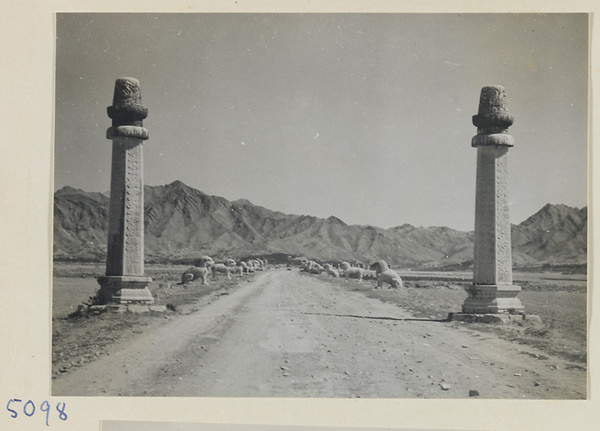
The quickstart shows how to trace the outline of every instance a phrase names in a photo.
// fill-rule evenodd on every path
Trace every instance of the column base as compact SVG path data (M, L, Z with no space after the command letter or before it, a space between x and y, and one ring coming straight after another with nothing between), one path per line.
M101 303L106 304L110 303L117 304L143 304L150 305L154 304L154 299L148 287L153 278L148 277L133 276L104 276L97 279L101 287L97 294Z
M543 328L544 326L542 321L538 315L528 315L519 313L511 314L507 313L497 314L456 313L449 313L447 320L450 321L458 321L468 323L482 323L502 325L509 325L528 328Z
M466 288L468 296L462 306L462 313L487 314L514 313L524 312L524 308L521 301L516 297L521 290L520 286L512 285L483 285L473 284Z

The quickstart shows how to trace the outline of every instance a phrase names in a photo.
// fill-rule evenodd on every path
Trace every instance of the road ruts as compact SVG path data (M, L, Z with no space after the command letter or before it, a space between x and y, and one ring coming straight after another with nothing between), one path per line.
M144 334L119 350L79 369L56 382L55 395L98 395L247 397L469 398L469 391L477 391L482 398L581 398L581 373L573 372L569 379L559 379L534 356L543 353L471 330L463 324L416 319L407 311L395 305L384 303L348 289L349 283L341 280L331 283L298 271L272 270L262 274L250 283L241 283L238 289L198 308L193 314L178 317L151 333Z

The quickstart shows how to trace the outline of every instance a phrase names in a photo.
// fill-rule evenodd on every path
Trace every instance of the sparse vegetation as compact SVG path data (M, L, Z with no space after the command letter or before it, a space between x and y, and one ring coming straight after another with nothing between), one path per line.
M246 282L255 276L250 275L243 278L230 280L223 279L211 280L209 286L202 286L197 282L186 286L179 284L181 273L188 267L158 266L148 266L146 273L154 279L150 289L157 303L165 305L169 311L167 314L138 314L126 313L117 315L110 313L82 314L77 311L79 305L98 305L95 294L99 287L96 281L98 267L94 265L76 265L57 262L54 267L52 340L53 376L67 372L106 353L110 345L128 340L136 334L162 323L173 313L187 314L192 311L195 303L212 294L217 295L236 288L240 282Z
M188 286L179 284L182 273L188 266L153 265L147 266L147 272L154 280L150 287L158 304L166 305L170 312L160 315L136 315L128 313L117 316L104 314L83 317L75 313L78 305L86 302L92 304L92 299L99 286L95 279L102 267L95 265L77 265L57 263L54 270L53 307L53 375L66 372L105 353L110 345L130 338L139 333L167 321L173 313L185 314L195 311L198 301L218 297L252 279L256 275L245 276L241 278L210 280L210 286L201 286L198 282ZM493 333L508 340L533 346L552 354L556 354L585 366L587 357L586 305L587 293L585 276L566 276L559 273L544 274L520 273L515 275L515 281L524 289L519 296L529 314L539 315L546 326L543 330L537 330L481 324L469 324L478 331ZM459 312L466 295L464 288L470 284L470 276L466 274L445 272L401 273L405 285L402 289L375 288L377 282L328 278L325 273L318 275L303 274L307 277L317 277L324 282L340 284L346 289L388 302L411 311L416 318L444 321L450 312Z
M519 296L528 314L538 315L546 327L542 330L528 329L519 327L482 324L469 324L474 329L484 332L492 332L508 340L534 346L553 354L584 364L587 359L587 322L586 317L587 291L585 278L572 279L566 278L559 273L554 273L552 277L543 277L543 275L515 275L516 281L523 289ZM322 280L331 283L344 283L348 289L361 292L367 296L395 304L409 310L418 318L437 320L445 320L450 312L459 312L467 295L464 289L470 284L470 280L460 277L428 275L422 276L416 274L411 276L403 275L404 289L375 289L373 282L359 282L352 280L337 280L321 276Z

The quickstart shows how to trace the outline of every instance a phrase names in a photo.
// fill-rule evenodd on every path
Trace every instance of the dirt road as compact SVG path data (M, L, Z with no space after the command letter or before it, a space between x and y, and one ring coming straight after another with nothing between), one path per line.
M502 340L493 335L472 330L464 323L416 319L405 310L345 289L343 283L327 283L297 271L271 270L231 292L218 292L194 305L191 313L174 317L166 324L141 334L133 340L115 344L109 354L53 381L52 395L104 396L290 397L435 398L467 398L478 393L479 398L576 399L585 398L585 370L534 348Z

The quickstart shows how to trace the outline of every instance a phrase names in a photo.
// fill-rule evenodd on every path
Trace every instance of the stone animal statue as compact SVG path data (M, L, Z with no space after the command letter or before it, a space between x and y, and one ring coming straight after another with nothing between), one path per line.
M195 275L193 271L196 268L191 268L185 271L182 275L182 279L181 284L189 284L193 282L194 281L194 277Z
M191 283L197 279L201 279L203 285L208 285L207 277L209 272L213 266L214 262L211 257L207 256L203 256L195 262L195 266L188 269L182 275L182 284L187 284Z
M401 288L403 285L402 279L400 277L395 271L391 270L385 261L379 260L370 265L371 269L374 269L377 275L377 288L382 287L383 283L389 283L390 287Z
M344 261L341 265L341 268L343 272L343 276L346 278L355 278L359 280L360 281L362 281L363 275L364 270L362 268L358 267L352 267L349 263Z
M224 274L227 279L231 279L230 272L231 274L231 268L234 264L235 266L235 261L232 259L227 259L225 262L221 263L214 264L212 267L212 273L213 279L217 279L219 273Z
M243 271L244 273L248 274L255 271L251 268L250 267L245 261L241 261L240 264L241 267L242 265Z
M330 264L328 263L324 265L325 271L326 271L328 276L331 276L335 278L339 278L339 272Z
M248 271L250 272L254 272L258 270L259 270L259 265L257 260L255 259L251 259L247 261Z
M241 262L240 263L236 263L236 261L232 259L227 259L224 264L230 268L230 273L232 274L236 274L242 277L244 272L244 268Z
M311 262L311 264L309 268L308 267L308 272L311 274L321 274L324 270L323 266L315 262Z
M320 274L323 270L324 272L324 268L316 262L311 260L310 261L306 261L301 267L301 271L302 270L311 274Z

